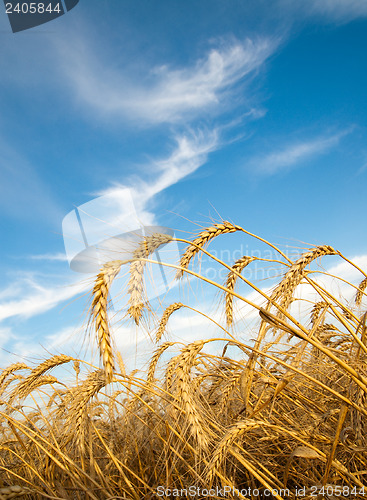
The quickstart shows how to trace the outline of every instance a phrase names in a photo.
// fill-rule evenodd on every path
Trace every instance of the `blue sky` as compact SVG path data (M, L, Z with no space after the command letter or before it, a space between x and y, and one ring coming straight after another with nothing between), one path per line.
M367 106L366 91L367 5L364 0L256 1L219 0L138 2L117 0L82 0L67 15L32 30L13 34L3 10L0 14L0 212L2 289L0 293L0 360L3 364L19 356L33 356L40 344L63 350L72 349L85 316L86 297L78 298L89 278L71 271L65 258L61 221L69 211L104 194L118 199L125 187L130 189L140 212L149 222L191 232L197 229L193 222L206 226L222 217L283 246L332 245L351 258L367 262L366 206L367 168ZM126 332L132 331L127 322L122 325Z

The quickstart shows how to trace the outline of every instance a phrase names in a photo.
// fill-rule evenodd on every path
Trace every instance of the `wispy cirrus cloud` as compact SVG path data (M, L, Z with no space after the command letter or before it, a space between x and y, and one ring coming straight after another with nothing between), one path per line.
M168 157L153 161L147 169L148 181L141 178L133 178L125 185L118 183L98 193L101 196L108 196L118 204L122 200L127 187L129 189L139 216L145 224L155 224L155 216L151 212L147 211L147 203L158 194L194 172L204 164L206 163L209 153L213 152L220 146L219 131L216 129L210 131L193 132L190 134L177 135L175 138L176 146ZM150 175L148 170L152 172Z
M310 2L312 6L313 11L321 14L325 14L337 18L345 18L349 20L359 17L363 17L367 16L367 3L363 0L324 0L322 1L314 0Z
M127 187L130 191L139 215L145 224L155 224L155 215L147 210L147 204L155 196L197 170L206 162L209 154L222 146L221 132L227 126L222 123L220 127L212 123L210 128L198 129L195 119L218 115L241 102L248 107L247 111L241 110L242 118L257 119L264 116L264 111L253 106L245 87L256 75L258 71L278 48L281 39L259 37L254 40L234 40L223 42L192 63L181 67L165 65L145 65L146 78L134 81L134 74L128 71L123 72L112 69L89 48L82 44L80 50L68 51L61 68L73 91L73 95L93 113L135 121L144 126L155 126L164 123L173 124L170 134L176 145L168 156L156 160L152 159L146 169L146 174L123 182L118 179L96 194L100 196L107 196L124 207ZM60 53L66 53L64 45Z
M0 322L13 317L29 318L46 312L55 307L59 304L71 299L87 289L86 283L77 283L66 285L64 281L62 286L56 287L54 283L50 284L42 284L40 277L28 276L27 278L19 279L15 279L14 283L7 289L3 290L0 305ZM15 300L12 288L14 287L20 291Z
M250 164L256 173L270 175L275 174L281 171L292 169L313 157L324 154L339 143L343 137L352 132L353 128L349 128L332 135L326 135L319 137L302 141L296 141L288 144L278 149L269 152L265 154L252 159Z
M32 255L28 257L33 260L48 261L63 261L63 262L67 261L67 257L66 257L65 253L57 253L51 254L53 253L49 253L45 254L42 254Z
M193 118L204 111L212 110L217 113L229 100L231 88L241 82L248 81L275 51L279 44L279 40L268 38L260 38L253 40L238 41L222 44L219 48L213 49L192 64L185 67L175 68L166 64L145 67L145 80L141 83L132 74L127 76L124 72L115 71L108 67L84 46L80 51L68 51L63 64L63 70L73 90L73 94L90 109L105 115L118 116L138 122L142 125L164 123L178 123L189 118ZM66 53L63 46L62 53Z
M348 22L354 19L367 16L367 3L363 0L310 0L306 2L299 0L280 0L278 5L282 8L286 8L292 12L302 13L304 17L312 16L325 18L332 21L341 22Z

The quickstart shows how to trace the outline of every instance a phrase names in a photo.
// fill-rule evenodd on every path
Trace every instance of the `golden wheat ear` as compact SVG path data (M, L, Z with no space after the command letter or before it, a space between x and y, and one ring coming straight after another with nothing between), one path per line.
M71 402L67 419L67 425L75 431L76 440L82 451L85 452L85 436L87 428L88 418L88 406L90 401L108 383L104 370L97 370L90 373L80 386L70 394L71 398L70 399Z
M286 310L291 303L293 298L293 294L297 286L300 284L306 273L305 268L316 259L328 255L337 255L338 253L334 248L328 245L324 245L313 248L302 255L297 261L293 263L289 270L285 274L283 279L275 289L271 296L271 301L278 301L281 307Z
M243 271L243 269L255 259L254 257L244 256L236 261L234 265L232 266L232 270L228 273L225 286L228 290L233 291L239 274ZM232 325L233 319L233 296L231 292L226 292L225 297L225 308L227 324L228 328Z
M112 382L114 367L114 362L109 325L108 312L108 299L109 291L113 281L120 271L123 261L118 260L112 261L105 264L96 278L92 294L92 301L89 322L94 324L95 331L97 335L99 351L102 359L107 382Z
M180 309L181 308L185 305L179 302L178 303L174 303L167 307L164 312L160 321L160 323L156 333L156 343L158 343L161 339L165 332L168 321L170 317L175 311Z
M35 493L35 490L27 487L16 485L11 485L13 486L8 486L1 488L0 489L0 499L3 500L9 500L13 498L17 498L28 494Z
M185 269L187 269L191 261L200 250L203 247L210 241L218 236L222 234L231 233L241 230L243 229L239 226L234 225L227 221L223 221L222 223L216 224L206 229L198 234L198 235L186 249L182 256L180 260L180 265L181 269L176 273L176 280L182 277Z
M365 291L367 287L367 278L364 278L360 284L359 285L358 290L355 297L355 302L357 306L360 306L362 301L363 296L365 295Z
M139 244L138 248L133 253L133 261L130 266L130 276L128 284L129 304L128 314L138 326L141 319L144 309L147 305L147 300L144 293L144 272L146 264L146 259L157 250L160 246L168 243L172 240L172 236L160 233L155 233L150 236L146 236Z

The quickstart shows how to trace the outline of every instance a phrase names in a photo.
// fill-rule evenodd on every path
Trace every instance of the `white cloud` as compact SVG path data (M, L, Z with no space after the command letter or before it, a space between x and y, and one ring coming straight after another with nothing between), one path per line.
M14 339L15 337L14 333L13 332L10 327L4 327L0 328L0 349L8 343L10 339Z
M363 277L358 269L353 266L345 260L341 260L340 262L331 268L327 269L329 273L340 277L348 281L359 284L359 281L362 281ZM349 259L357 266L361 269L367 271L367 255L359 255L361 256L356 256Z
M2 300L0 304L0 321L17 316L25 318L29 318L47 311L55 307L59 304L74 297L79 294L88 289L87 283L75 283L57 287L54 285L48 286L40 284L40 282L34 278L29 277L26 279L22 279L15 282L15 287L21 290L16 299L9 300L13 294L12 290L13 284L9 287L9 298L6 297L6 289L2 295Z
M210 109L216 110L225 103L229 92L232 87L252 75L278 47L278 41L266 38L259 38L255 41L251 40L224 45L216 49L212 49L207 55L190 66L177 69L164 65L146 68L144 82L139 82L134 75L125 76L127 72L116 72L95 58L84 44L79 51L75 49L76 45L68 52L63 45L61 53L65 55L63 63L64 72L73 89L73 93L87 106L104 115L119 116L143 124L176 123Z
M40 339L35 336L29 336L25 337L15 333L12 329L8 328L0 329L0 348L3 342L9 349L9 338L11 341L11 352L4 350L4 352L0 352L0 366L4 367L12 363L20 360L30 365L37 364L43 360L57 353L61 353L80 358L86 361L93 361L98 364L98 356L91 360L91 351L96 349L97 343L93 337L94 344L84 343L87 337L87 333L84 327L78 328L70 326L56 331L52 334ZM57 371L62 370L63 374L62 380L65 384L65 377L70 370L70 365L65 365L62 367L58 367ZM2 336L5 338L2 343Z
M192 64L181 68L171 68L166 65L147 68L147 75L143 83L133 82L134 76L128 69L125 73L110 69L102 59L97 60L91 50L82 43L80 50L67 51L63 46L61 54L65 54L63 70L71 85L75 95L94 112L136 120L145 125L165 122L176 123L185 118L185 127L188 128L191 121L208 110L223 111L234 91L233 87L248 80L275 50L279 44L275 39L259 38L255 41L235 42L223 44ZM107 196L116 207L116 220L119 221L118 206L123 213L126 202L126 196L132 196L139 217L144 225L155 225L156 217L148 208L148 203L156 195L195 171L207 161L208 154L221 147L219 135L224 126L208 130L197 130L185 133L171 132L176 142L176 146L169 156L160 160L153 160L146 168L146 175L133 178L123 184L116 182L113 186L98 192L98 196ZM264 111L252 108L244 115L254 119L263 116Z
M219 140L217 130L207 132L192 133L191 135L182 135L176 137L176 147L168 157L153 162L153 178L148 182L141 179L132 179L128 186L117 184L97 194L108 196L118 205L119 201L123 204L127 186L129 188L140 219L145 225L152 225L156 224L155 215L147 210L147 203L156 195L165 189L175 184L190 174L194 172L207 161L208 154L219 147ZM148 168L152 170L152 164Z
M289 169L311 158L325 153L333 147L337 145L343 137L352 132L352 127L343 131L333 135L325 136L310 140L294 142L282 148L252 159L250 162L255 172L263 174L274 174L280 171Z
M312 0L310 3L310 8L313 12L330 16L334 18L339 19L343 18L349 20L359 17L367 16L367 2L363 0Z
M67 258L65 253L56 253L54 254L49 253L45 254L31 255L29 258L33 260L52 261L67 261Z
M279 3L280 7L285 7L293 11L300 11L305 16L312 16L323 17L330 20L340 22L347 22L357 18L367 16L367 3L363 0L309 0L306 2L302 0L280 0Z

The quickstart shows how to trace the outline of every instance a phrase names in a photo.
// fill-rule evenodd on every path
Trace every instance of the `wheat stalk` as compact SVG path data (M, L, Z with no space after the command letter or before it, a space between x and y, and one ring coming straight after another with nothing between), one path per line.
M113 375L114 363L108 317L108 297L110 287L114 279L120 271L123 261L115 260L105 264L97 276L92 293L93 297L91 306L90 321L94 322L95 330L98 340L99 351L101 356L106 376L107 382L111 382Z
M312 325L314 325L318 319L321 311L329 305L328 303L324 301L319 301L321 302L317 302L313 307L311 313L311 321Z
M154 376L157 364L161 356L167 349L173 345L174 345L174 342L166 342L160 346L154 353L150 361L147 377L147 384L149 385L153 384L154 380Z
M180 260L180 265L181 269L177 272L176 277L178 279L182 277L185 269L187 269L190 262L199 251L204 246L210 241L221 234L230 233L243 229L239 226L234 225L227 221L223 221L222 223L216 224L206 229L198 234L198 235L186 249L182 256Z
M128 284L129 304L128 314L138 326L145 306L144 293L144 271L146 263L144 259L148 258L153 253L162 245L171 241L172 237L169 235L158 233L154 233L153 235L145 237L140 243L137 249L133 253L134 260L130 265L130 276Z
M271 301L280 301L280 305L283 309L287 309L291 301L295 289L300 283L305 275L304 272L306 266L319 257L326 255L336 255L337 251L330 246L325 245L323 246L319 246L312 249L303 254L290 268L286 273L283 279L273 292L271 296Z
M184 306L182 303L178 302L179 303L174 303L167 307L164 312L160 321L160 323L156 333L156 343L158 343L162 337L165 331L167 323L170 317L173 313L174 312Z
M359 285L358 290L355 297L355 302L358 307L361 304L362 300L365 290L367 287L367 278L364 278L360 284Z
M88 375L84 382L78 386L77 390L71 391L69 401L71 402L67 420L69 427L75 429L75 433L77 441L80 446L82 451L84 451L84 444L85 422L87 415L87 407L90 399L96 395L102 388L106 386L107 382L106 376L104 370L96 370Z
M43 375L46 372L55 367L66 363L74 359L70 356L62 355L56 355L46 360L32 370L29 376L15 387L9 396L9 403L11 404L17 396L20 400L21 399L27 396L37 385L37 379Z
M10 365L10 366L3 370L0 376L0 394L2 394L5 388L4 386L3 388L3 384L7 377L12 374L16 371L26 369L31 369L24 363L18 362Z
M186 346L176 358L174 358L175 366L174 374L175 378L175 394L177 402L181 405L186 415L187 420L191 433L196 440L201 449L206 450L208 446L210 433L204 419L202 414L199 410L193 397L191 377L190 375L191 369L195 362L196 357L206 342L205 341L196 341Z
M74 361L74 369L79 379L79 362L72 358L54 357L28 372L16 371L28 368L19 362L0 374L0 388L7 397L0 401L0 499L21 496L23 487L9 486L14 482L27 486L41 485L43 493L62 498L89 496L92 500L119 497L137 500L154 496L159 485L180 489L185 484L208 485L208 481L222 485L262 490L286 487L286 480L306 487L335 480L336 475L351 488L362 485L363 473L367 468L366 449L366 391L365 370L366 314L357 319L350 307L309 278L307 264L323 252L312 250L293 263L282 254L289 265L275 302L243 276L241 259L231 268L223 263L229 274L225 286L213 283L224 292L231 292L239 299L247 300L236 291L238 277L268 301L261 309L256 344L247 345L234 337L202 340L183 346L177 342L164 342L151 353L145 382L135 371L126 376L121 362L121 375L114 377L112 391L103 391L107 381L105 370L97 370L81 381L72 376L68 392L46 387L47 399L39 406L38 396L33 397L36 411L30 413L28 406L13 407L14 417L9 416L9 396L22 373L28 376L17 385L16 393L24 396L45 383L56 383L56 379L47 374L48 369L68 360ZM295 318L287 311L281 310L281 303L289 304L296 286L303 280L309 282L319 294L319 301L311 306L311 327L303 327L303 311ZM96 303L102 301L107 326L107 295L113 278L105 280L104 274L96 287L95 319L100 312ZM161 342L171 314L183 304L175 302L165 310L155 331ZM203 353L204 345L210 342L226 343L221 355ZM268 328L277 328L281 334L262 347ZM303 340L287 346L281 342L284 331ZM341 400L350 410L344 421L336 422ZM157 373L159 365L169 358L165 382ZM249 359L230 359L231 351L237 348ZM41 495L36 487L34 491L26 491L30 499ZM241 332L241 337L254 336L252 328ZM285 315L286 320L270 312L276 308ZM137 260L144 261L150 249L145 249ZM321 462L309 459L318 457L326 465L325 475ZM342 315L349 314L352 319L347 322ZM302 464L307 460L307 475ZM327 254L332 247L322 247ZM252 495L239 493L244 498ZM331 317L334 325L327 324Z
M238 276L247 265L255 259L254 257L244 256L236 261L234 265L232 266L232 270L228 273L225 286L228 290L233 291L237 280ZM225 308L227 324L228 328L232 325L233 319L233 295L229 292L225 292Z

